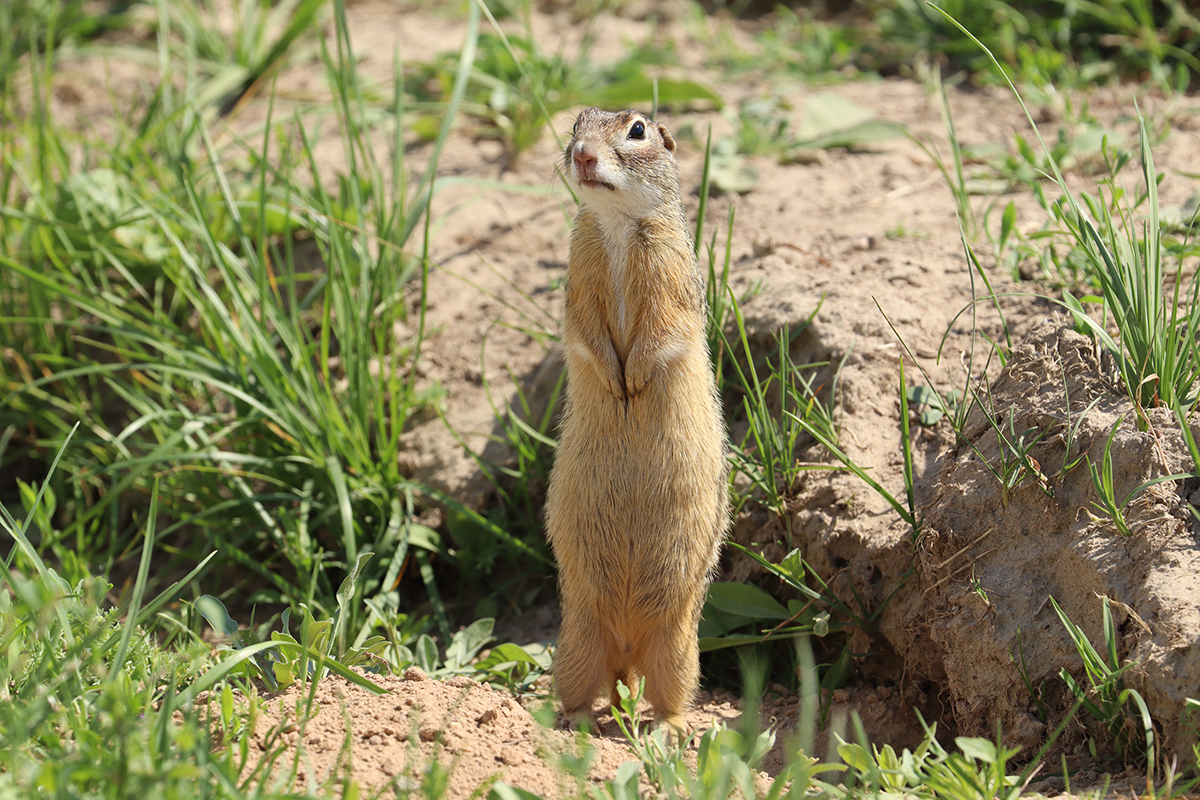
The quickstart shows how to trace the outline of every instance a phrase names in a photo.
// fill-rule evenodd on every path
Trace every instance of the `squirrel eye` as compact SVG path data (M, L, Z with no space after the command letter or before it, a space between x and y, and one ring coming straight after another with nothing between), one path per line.
M644 139L645 131L644 124L640 121L636 121L629 131L628 138L638 140Z

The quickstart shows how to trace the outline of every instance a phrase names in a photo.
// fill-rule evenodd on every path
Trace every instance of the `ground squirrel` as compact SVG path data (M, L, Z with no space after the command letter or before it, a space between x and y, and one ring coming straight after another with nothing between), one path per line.
M634 111L610 113L589 107L578 116L563 167L581 202L570 245L563 340L567 365L566 404L547 499L547 533L559 566L562 620L553 671L565 718L576 721L590 716L596 696L607 690L616 703L616 681L646 680L645 694L660 719L683 731L681 714L694 696L699 676L697 625L706 590L729 520L725 429L707 347L704 278L696 259L681 197L675 142L667 128Z

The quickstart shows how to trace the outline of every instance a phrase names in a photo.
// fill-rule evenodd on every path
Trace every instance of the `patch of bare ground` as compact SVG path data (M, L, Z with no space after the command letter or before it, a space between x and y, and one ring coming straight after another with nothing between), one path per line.
M434 681L412 667L401 676L371 678L388 693L378 695L336 676L328 676L314 688L299 684L261 697L246 774L258 767L266 754L286 745L264 787L280 791L354 782L364 789L398 791L415 789L444 771L447 798L464 798L499 780L549 798L579 795L587 784L612 778L620 764L633 758L626 739L611 713L598 714L596 734L585 736L544 724L546 699L516 698L505 690L462 677ZM898 746L915 746L920 739L898 715L893 689L842 688L826 699L829 724L805 745L805 751L823 758L836 744L835 734L851 740L850 710L860 713L871 738ZM765 785L781 771L801 742L797 698L782 687L769 691L759 709L759 725L779 731L775 745L762 762L759 780ZM743 711L742 702L728 691L702 692L684 720L697 734L719 723L737 727ZM563 764L586 753L590 763L583 781ZM694 764L695 743L684 758ZM295 783L284 779L295 765Z
M984 466L1008 458L981 410L971 414L963 433L977 448L961 450L940 474L916 569L922 600L910 608L904 661L914 673L930 675L944 688L961 731L969 735L988 736L999 725L1011 743L1035 749L1074 700L1057 674L1063 668L1080 673L1079 657L1049 599L1053 598L1103 653L1102 598L1110 598L1121 657L1134 664L1125 681L1142 694L1156 723L1160 744L1169 752L1186 752L1196 738L1184 715L1184 700L1200 688L1200 553L1189 497L1195 481L1161 482L1141 490L1124 511L1133 535L1119 536L1110 520L1096 516L1098 498L1085 462L1070 466L1081 454L1100 461L1110 429L1123 420L1111 443L1111 464L1118 499L1145 481L1190 470L1190 460L1174 416L1166 409L1150 409L1142 431L1130 400L1114 390L1115 376L1103 367L1091 340L1051 321L1036 327L1016 350L990 390L995 414L1016 429L1044 435L1035 457L1042 470L1006 496ZM1033 697L1025 682L1042 689Z
M419 669L411 668L402 676L375 679L389 693L377 695L333 675L318 684L309 707L309 687L298 685L264 698L253 741L258 754L251 754L249 770L281 741L287 744L287 753L277 764L276 775L287 774L289 758L299 760L295 786L270 787L282 790L353 781L368 789L412 790L442 769L447 779L445 798L465 798L499 779L549 798L578 795L585 784L613 777L620 764L632 758L627 743L610 715L600 716L597 735L586 736L540 724L528 708L545 701L520 702L506 691L463 677L431 681ZM739 711L729 695L704 699L687 715L686 722L701 731L718 722L736 720ZM589 750L590 765L584 778L575 777L562 764L564 757L577 758Z

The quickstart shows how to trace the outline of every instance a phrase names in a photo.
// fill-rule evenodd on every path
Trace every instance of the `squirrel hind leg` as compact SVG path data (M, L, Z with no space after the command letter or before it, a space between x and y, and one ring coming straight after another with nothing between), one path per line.
M614 686L614 674L608 644L597 620L586 618L591 615L572 613L566 609L555 653L552 669L555 688L561 702L564 718L579 718L583 715L591 715L595 699L605 688Z
M675 623L661 627L644 645L642 671L646 679L645 696L654 708L657 717L665 722L677 733L687 729L681 716L689 706L698 688L700 674L698 643L694 628L684 628Z
M581 653L575 658L573 648L565 648L560 643L553 667L554 684L562 704L562 711L565 716L574 717L581 713L590 713L595 699L600 693L605 684L608 673L606 666L598 659L587 657L586 653Z

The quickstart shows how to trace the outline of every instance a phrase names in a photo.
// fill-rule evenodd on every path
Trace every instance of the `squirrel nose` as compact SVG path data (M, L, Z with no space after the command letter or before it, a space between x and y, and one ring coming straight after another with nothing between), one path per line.
M576 148L573 154L573 159L580 173L585 176L589 175L594 168L597 162L597 158L594 152L589 148L581 146Z

